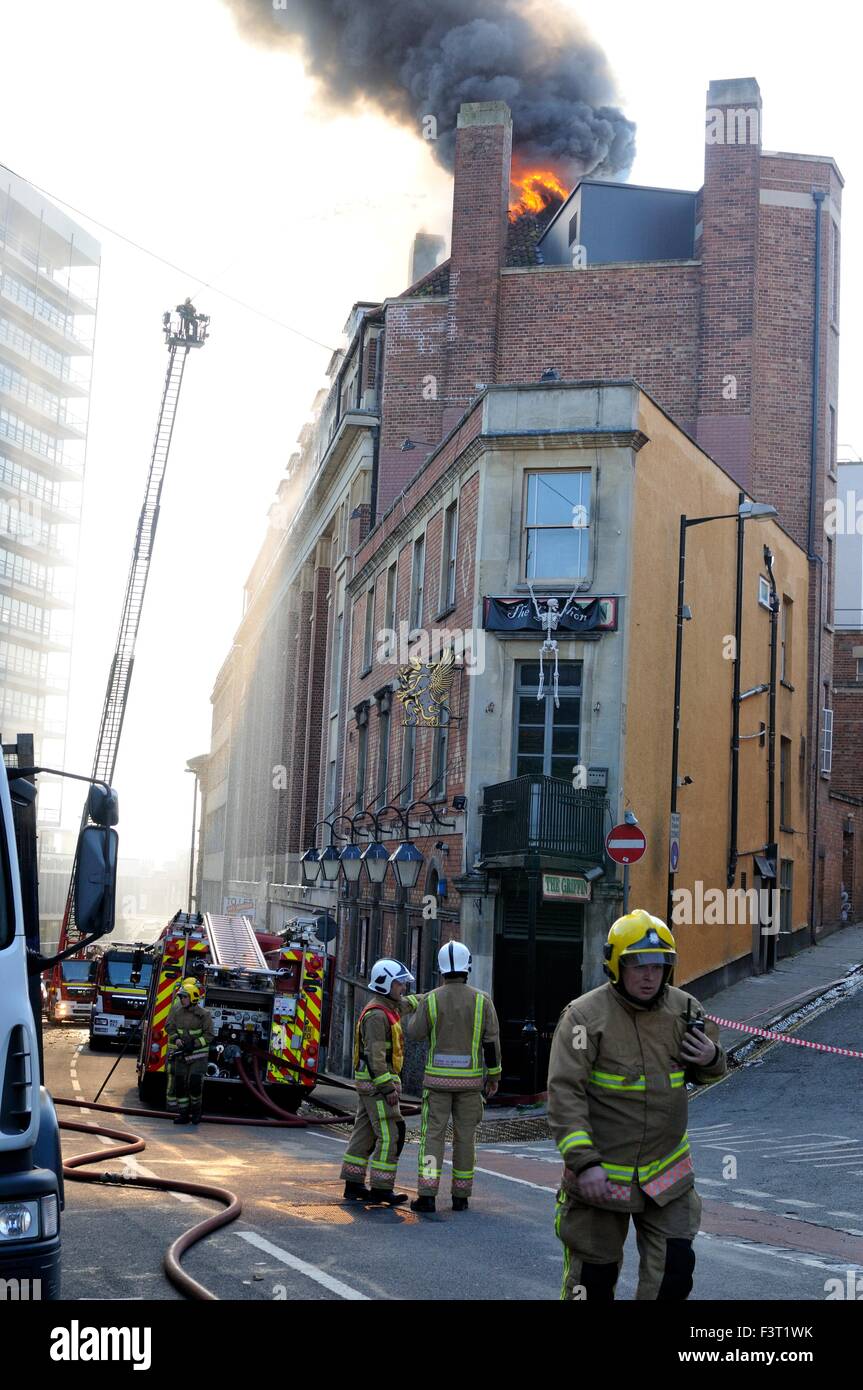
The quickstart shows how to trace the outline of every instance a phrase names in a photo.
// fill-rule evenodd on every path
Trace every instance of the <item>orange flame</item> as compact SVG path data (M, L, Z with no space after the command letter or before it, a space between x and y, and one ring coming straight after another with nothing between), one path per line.
M509 203L509 216L513 220L527 213L540 213L553 201L564 200L569 192L557 176L550 168L513 171L511 182L516 194Z

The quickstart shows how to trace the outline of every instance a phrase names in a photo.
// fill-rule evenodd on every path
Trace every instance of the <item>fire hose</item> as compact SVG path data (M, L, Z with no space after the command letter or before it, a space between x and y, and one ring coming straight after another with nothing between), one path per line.
M102 1136L119 1142L117 1147L86 1152L63 1162L64 1180L183 1193L195 1197L220 1202L225 1209L189 1228L171 1243L163 1258L163 1269L170 1282L185 1296L200 1301L218 1301L218 1296L182 1269L181 1260L184 1253L213 1232L235 1221L243 1213L240 1197L227 1189L206 1184L138 1175L77 1171L90 1165L142 1152L147 1147L144 1138L129 1131L120 1131L78 1121L60 1120L60 1129ZM304 1117L285 1111L267 1095L261 1075L261 1060L284 1064L282 1059L258 1049L252 1051L252 1076L239 1058L237 1064L242 1082L257 1101L271 1111L276 1118L253 1118L209 1115L201 1118L213 1123L271 1128L304 1128L320 1125L344 1124L352 1118L344 1111L321 1117ZM108 1104L55 1096L54 1105L68 1105L104 1112L157 1119L172 1118L170 1111ZM333 1080L330 1084L352 1091L356 1089L348 1083ZM306 1068L290 1066L290 1070L317 1076ZM417 1106L403 1108L403 1113L417 1113Z

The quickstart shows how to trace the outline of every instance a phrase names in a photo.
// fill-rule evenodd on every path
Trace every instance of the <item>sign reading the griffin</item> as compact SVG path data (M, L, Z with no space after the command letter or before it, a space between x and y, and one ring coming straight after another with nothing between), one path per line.
M488 597L484 598L484 625L485 631L530 633L543 631L545 624L543 612L553 605L555 609L555 629L561 634L576 634L588 631L614 630L617 624L616 598L597 598L585 600L570 599L566 601L542 596L528 598Z
M448 700L455 669L455 651L449 648L436 662L423 662L417 657L410 657L408 665L398 669L399 687L396 693L404 708L404 726L424 725L428 727L440 727L449 723L450 715Z

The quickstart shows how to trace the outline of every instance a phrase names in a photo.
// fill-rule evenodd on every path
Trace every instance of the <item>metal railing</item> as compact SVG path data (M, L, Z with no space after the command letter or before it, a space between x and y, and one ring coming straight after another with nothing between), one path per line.
M575 858L600 863L604 855L604 837L603 826L605 791L600 789L575 789L567 781L542 775L528 775L484 788L481 851L483 859L501 855L542 854L564 858Z

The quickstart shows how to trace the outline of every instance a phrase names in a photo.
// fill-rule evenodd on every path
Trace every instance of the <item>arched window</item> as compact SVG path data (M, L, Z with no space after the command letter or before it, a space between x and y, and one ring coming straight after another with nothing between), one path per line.
M437 955L440 943L440 921L438 916L439 902L437 893L439 877L438 867L432 863L427 874L424 890L425 903L422 911L414 916L411 927L409 968L416 979L418 992L427 992L437 984L436 975ZM434 911L433 917L427 914Z

